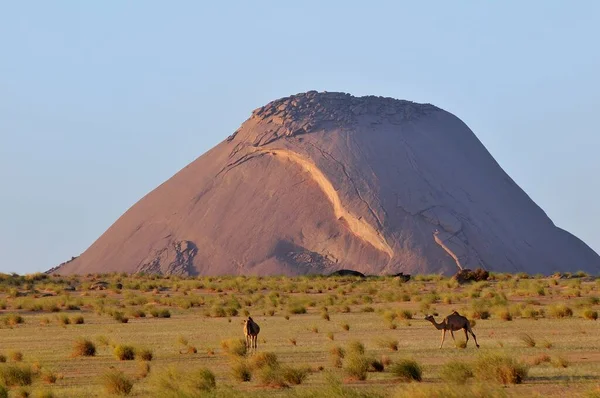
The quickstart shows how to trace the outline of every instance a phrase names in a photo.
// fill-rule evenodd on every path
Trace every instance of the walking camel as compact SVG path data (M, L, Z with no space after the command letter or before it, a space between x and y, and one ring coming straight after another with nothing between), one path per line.
M252 318L248 316L248 320L244 320L244 333L246 341L246 348L252 348L257 349L257 336L260 331L260 328L258 324L254 322Z
M442 336L441 340L440 349L442 348L445 338L446 331L450 331L453 339L455 342L454 332L463 329L465 334L467 344L469 339L468 334L469 332L471 334L475 342L477 349L479 346L476 337L471 328L469 320L465 317L461 315L456 311L453 311L453 313L447 316L442 322L438 324L435 320L432 315L425 316L425 319L433 324L438 330L442 330Z

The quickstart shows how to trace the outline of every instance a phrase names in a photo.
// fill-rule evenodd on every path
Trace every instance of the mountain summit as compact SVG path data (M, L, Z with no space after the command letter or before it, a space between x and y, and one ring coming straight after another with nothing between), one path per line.
M457 117L432 105L372 96L355 97L348 94L312 91L276 100L254 111L238 130L136 203L79 257L53 271L60 274L111 272L141 272L186 275L211 275L234 274L252 275L328 273L345 267L370 274L415 273L453 273L459 269L482 267L492 271L542 273L582 270L596 274L600 273L600 257L578 238L555 226L551 220L502 169L468 127Z

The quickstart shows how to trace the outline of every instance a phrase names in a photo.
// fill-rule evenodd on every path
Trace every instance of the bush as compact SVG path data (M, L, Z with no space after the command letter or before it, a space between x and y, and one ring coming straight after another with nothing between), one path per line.
M342 360L345 356L345 351L342 347L338 346L335 346L330 349L330 355L332 366L339 368L343 367L342 366Z
M143 361L151 361L153 358L153 353L151 349L150 349L142 348L144 349L140 349L136 350L136 355L138 358L139 359Z
M481 268L478 268L474 271L469 269L465 269L461 270L454 275L453 278L455 280L460 284L472 282L484 281L489 278L489 272Z
M276 367L266 366L260 370L258 374L258 378L261 384L265 386L277 388L289 387L285 380L281 367L277 366Z
M598 318L598 312L594 310L590 309L586 309L583 313L583 317L586 319L593 320L597 320Z
M480 356L475 363L474 372L475 377L481 381L495 381L504 384L520 384L527 377L528 369L524 364L517 362L514 358L499 354L490 354Z
M294 314L306 314L307 310L306 307L300 304L291 304L288 308L289 313Z
M21 315L17 314L8 314L3 318L3 322L8 326L15 326L19 324L21 324L25 322L23 317Z
M153 396L170 397L197 397L204 396L205 393L216 388L216 383L214 374L208 368L200 368L187 372L170 366L166 371L160 372L153 378L152 383L155 389Z
M150 312L151 315L156 318L170 318L171 316L171 314L169 310L167 309L152 309Z
M7 357L5 355L1 354L0 355L0 363L5 363L7 361Z
M260 369L267 366L274 367L279 366L279 363L277 357L274 353L266 352L261 352L254 355L250 358L249 363L252 369Z
M355 341L351 341L348 345L348 352L351 353L364 354L365 352L365 348L363 344L359 341L353 340Z
M379 347L384 348L388 348L393 351L398 351L398 347L399 343L398 340L393 339L389 338L383 338L377 341L377 343Z
M83 338L81 338L75 341L72 356L76 357L79 356L95 356L96 352L96 348L95 344L91 341Z
M71 319L71 323L74 324L84 324L84 317L80 315L76 316L75 316Z
M394 376L402 381L416 381L420 382L422 379L422 369L420 365L414 360L405 359L397 362L391 365L390 371Z
M442 386L438 385L412 384L403 387L396 392L393 398L480 398L484 397L489 398L502 398L508 396L505 392L497 387L493 386L480 384L476 385L466 385L458 388L454 385Z
M30 365L5 365L0 368L0 379L1 383L9 387L16 386L27 386L32 384L33 378L34 373Z
M144 361L139 361L137 365L137 369L136 378L139 379L143 379L143 378L147 377L150 372L151 368L149 363Z
M536 346L536 342L534 338L529 335L525 333L522 333L519 337L521 341L523 341L525 345L532 348Z
M22 352L18 351L13 351L9 353L9 355L10 359L16 362L20 362L23 360L23 356Z
M221 341L221 346L226 353L230 355L241 357L245 357L248 353L245 339L229 339Z
M563 357L557 356L551 360L551 364L555 367L560 368L567 368L570 364L570 363L567 359Z
M357 352L353 350L346 358L344 365L344 370L347 375L352 379L357 380L366 380L368 371L370 366L370 362L366 356L362 353Z
M9 397L8 393L8 389L3 385L0 384L0 398L7 398Z
M234 363L231 368L231 374L234 379L241 382L247 382L251 381L252 377L252 371L250 367L246 361L241 360Z
M465 384L468 379L474 376L473 371L471 366L465 363L461 362L448 362L442 366L440 373L441 379L449 383L461 384Z
M508 309L504 308L497 310L496 315L497 315L499 319L501 319L505 321L512 321L513 318L511 313Z
M190 378L192 381L190 384L191 389L198 392L207 391L213 390L216 386L215 376L209 369L205 368L200 368L191 372Z
M58 377L57 376L54 372L47 370L46 370L42 373L41 377L44 382L48 384L53 384L57 381Z
M536 357L532 360L532 364L535 366L542 364L540 363L550 362L551 360L550 356L549 356L546 354L542 354Z
M548 311L548 315L554 318L560 318L571 317L573 316L573 312L571 308L570 308L564 304L559 304L557 305L553 305L549 306Z
M101 378L102 383L107 393L111 394L120 395L129 395L131 392L133 387L133 383L123 372L116 370L111 370L113 371L106 372Z
M127 345L117 345L114 350L114 354L116 358L123 361L124 360L134 360L135 358L135 351L134 347Z
M310 369L306 367L298 368L287 366L281 368L282 375L284 380L288 383L294 385L298 385L302 384L310 372Z

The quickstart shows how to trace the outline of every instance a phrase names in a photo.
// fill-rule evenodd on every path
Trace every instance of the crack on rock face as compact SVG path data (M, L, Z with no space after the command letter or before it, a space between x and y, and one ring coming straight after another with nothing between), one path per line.
M197 246L191 241L184 240L173 242L164 248L157 250L152 254L137 268L136 273L152 273L166 275L193 276L197 273L194 266L193 261L198 252Z

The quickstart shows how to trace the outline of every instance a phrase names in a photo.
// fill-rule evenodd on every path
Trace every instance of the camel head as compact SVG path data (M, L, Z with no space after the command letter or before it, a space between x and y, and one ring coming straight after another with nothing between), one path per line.
M426 315L424 319L425 320L430 321L434 321L434 319L433 315Z

